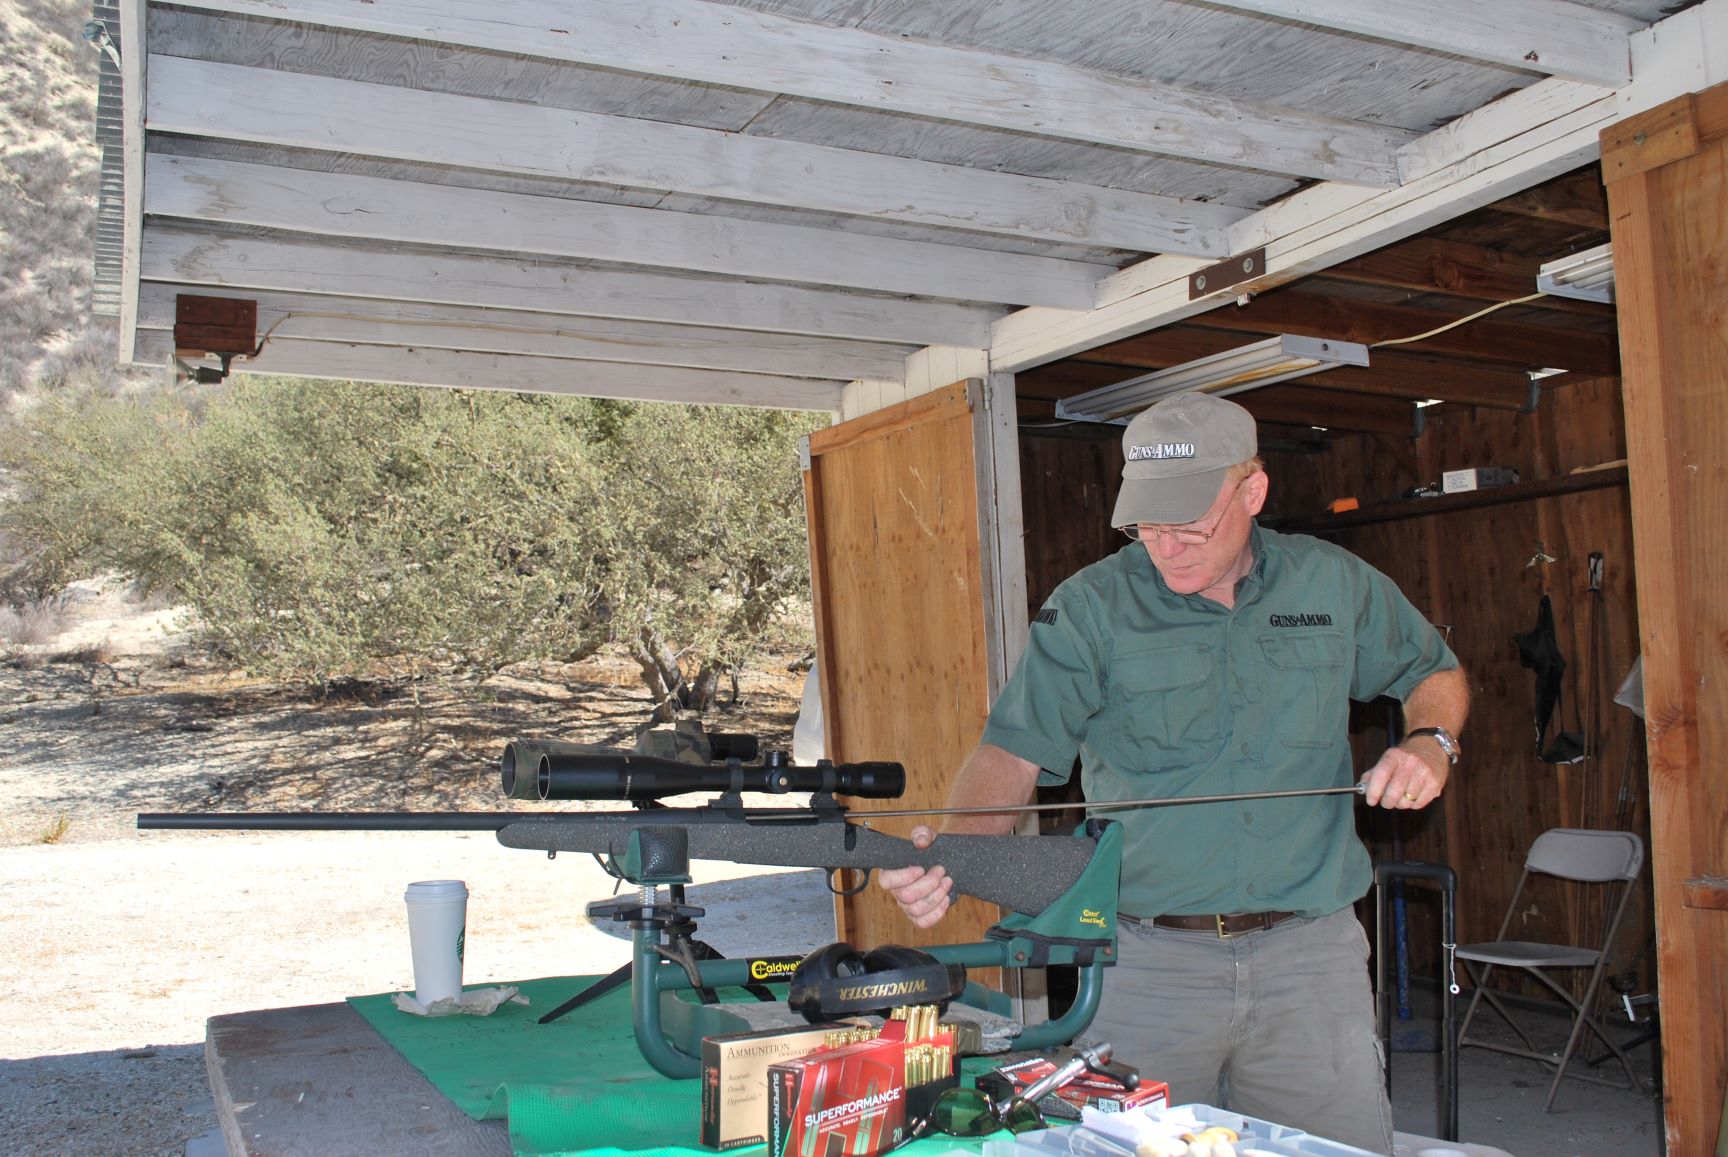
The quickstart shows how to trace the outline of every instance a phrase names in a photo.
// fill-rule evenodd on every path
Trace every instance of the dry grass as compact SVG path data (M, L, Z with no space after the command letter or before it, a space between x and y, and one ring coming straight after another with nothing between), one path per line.
M97 52L82 39L82 27L91 14L88 0L3 0L0 4L0 180L0 412L28 404L49 391L62 394L82 388L111 389L141 378L115 366L113 319L91 317L90 306L94 275L94 229L100 181L100 153L96 138L95 115L99 72Z
M71 816L66 813L60 813L43 829L34 842L38 844L49 845L60 843L72 828Z
M86 666L111 666L119 657L111 641L106 638L100 641L53 653L46 657L46 662Z
M66 626L65 608L58 598L0 606L0 644L19 646L40 645L57 636Z

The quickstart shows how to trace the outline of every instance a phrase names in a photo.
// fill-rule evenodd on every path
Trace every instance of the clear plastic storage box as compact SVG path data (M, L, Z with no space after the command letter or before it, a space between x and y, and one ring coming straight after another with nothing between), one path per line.
M1111 1113L1087 1112L1082 1124L1023 1134L1011 1139L986 1141L983 1157L1135 1157L1140 1139L1154 1135L1178 1136L1217 1124L1237 1131L1240 1139L1232 1144L1239 1157L1377 1157L1371 1151L1319 1137L1301 1130L1203 1104L1189 1104L1169 1108Z

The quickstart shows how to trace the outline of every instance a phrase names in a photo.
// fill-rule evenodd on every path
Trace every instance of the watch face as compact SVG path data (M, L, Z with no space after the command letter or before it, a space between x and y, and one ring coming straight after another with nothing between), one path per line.
M1429 727L1417 729L1409 734L1413 736L1422 735L1432 737L1447 756L1449 761L1455 763L1459 757L1460 749L1455 739L1445 729L1437 727Z

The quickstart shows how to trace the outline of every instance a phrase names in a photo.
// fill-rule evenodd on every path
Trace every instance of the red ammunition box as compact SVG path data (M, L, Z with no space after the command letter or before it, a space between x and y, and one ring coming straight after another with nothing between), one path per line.
M877 1039L772 1065L768 1071L768 1157L873 1157L899 1144L905 1132L904 1044L897 1039Z

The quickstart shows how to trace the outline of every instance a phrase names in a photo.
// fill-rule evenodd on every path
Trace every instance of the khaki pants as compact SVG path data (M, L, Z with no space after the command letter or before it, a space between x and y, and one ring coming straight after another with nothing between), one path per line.
M1300 1129L1377 1153L1392 1152L1392 1114L1385 1092L1383 1058L1375 1031L1366 936L1351 910L1346 909L1318 919L1291 918L1269 929L1231 937L1121 922L1117 965L1106 970L1101 1006L1087 1036L1112 1042L1117 1059L1138 1067L1142 1076L1169 1084L1172 1105L1200 1102Z

